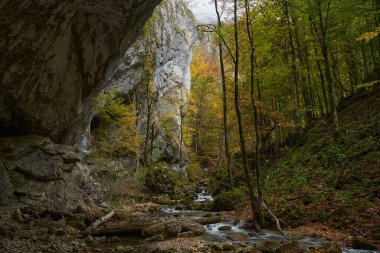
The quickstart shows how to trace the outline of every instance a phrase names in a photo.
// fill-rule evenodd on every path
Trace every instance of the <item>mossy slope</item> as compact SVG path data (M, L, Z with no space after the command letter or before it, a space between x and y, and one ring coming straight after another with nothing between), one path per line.
M347 231L354 235L364 235L375 240L380 231L380 127L380 87L376 86L370 92L364 91L347 98L340 106L339 114L340 126L340 136L334 139L326 120L320 120L308 131L306 141L301 147L284 147L282 156L278 160L270 162L263 170L266 199L286 224L292 227L313 223L322 224L335 229Z

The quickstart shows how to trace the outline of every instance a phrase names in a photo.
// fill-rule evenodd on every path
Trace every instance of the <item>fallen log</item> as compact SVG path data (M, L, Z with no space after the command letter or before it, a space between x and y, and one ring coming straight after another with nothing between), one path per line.
M88 227L88 228L81 232L82 235L85 236L91 234L97 227L101 225L107 221L113 216L114 216L115 212L114 210L109 213L101 218L97 220Z
M98 228L94 230L92 234L98 236L110 235L131 234L140 234L143 229L148 226L156 223L158 222L137 221L132 222L128 221L122 221L124 222L114 223L104 224L103 226Z
M160 220L148 221L150 220L142 221L136 220L134 221L125 221L117 223L111 223L105 224L101 227L99 227L92 232L92 234L97 236L112 235L119 235L124 234L122 235L133 234L140 234L143 229L149 226L164 221ZM222 221L222 216L213 216L211 217L206 217L187 219L182 219L178 218L177 220L188 220L204 225L218 223Z

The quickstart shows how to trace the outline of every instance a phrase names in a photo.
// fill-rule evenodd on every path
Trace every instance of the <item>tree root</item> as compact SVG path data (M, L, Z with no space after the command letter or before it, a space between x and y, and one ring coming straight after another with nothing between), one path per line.
M284 232L282 230L280 225L280 221L277 217L268 207L263 201L262 203L262 207L268 212L271 217L275 220L277 229L279 233L283 236L284 236Z

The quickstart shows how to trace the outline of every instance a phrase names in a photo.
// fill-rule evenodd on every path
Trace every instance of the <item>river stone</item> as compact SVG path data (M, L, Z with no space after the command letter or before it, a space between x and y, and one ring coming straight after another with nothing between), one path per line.
M240 253L262 253L262 252L257 250L254 246L255 245L250 245L248 246L243 248L237 249L237 251L235 252Z
M195 233L191 231L186 231L188 232L183 232L178 234L177 238L188 238L195 237Z
M218 230L223 231L227 231L232 229L232 227L230 226L222 226L218 228Z
M231 243L224 243L223 246L223 251L233 251L235 250L235 246Z
M321 247L315 248L308 248L310 249L305 252L309 253L342 253L342 251L341 247L338 243L333 241L334 242L328 242L324 243Z
M263 253L274 253L278 247L279 246L279 242L273 241L267 241L253 245L255 246L257 250L261 251Z
M204 227L200 224L192 221L186 220L178 220L172 219L174 220L169 220L161 222L151 225L147 227L142 230L142 234L146 237L152 237L156 236L161 235L165 238L177 237L179 233L187 232L191 232L195 234L195 235L199 235L203 234L206 231Z
M275 251L275 253L302 253L306 251L306 247L297 242L293 241L286 243L279 246Z
M245 234L241 233L232 233L228 235L228 237L230 240L237 241L242 241L247 240L247 236Z
M354 249L371 250L377 250L377 248L373 242L369 241L369 240L362 237L355 237L352 242L352 246Z
M212 245L212 248L215 250L219 251L223 251L223 244L218 242L214 242Z

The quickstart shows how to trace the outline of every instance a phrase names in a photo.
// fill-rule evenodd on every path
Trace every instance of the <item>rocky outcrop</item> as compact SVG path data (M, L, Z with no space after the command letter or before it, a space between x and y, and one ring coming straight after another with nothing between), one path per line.
M154 8L161 1L157 0L146 1L142 0L83 0L61 1L57 0L41 1L19 0L0 0L0 78L1 82L0 103L0 134L15 136L33 134L50 137L55 143L76 144L82 148L88 148L88 130L94 111L92 99L103 88L108 84L105 80L105 74L116 60L122 56L138 36L138 32L150 16Z
M50 139L37 136L26 136L22 137L16 137L0 138L0 150L1 196L0 201L5 205L13 195L22 203L39 208L45 208L51 210L61 210L72 211L79 207L85 210L87 206L84 199L92 200L91 195L93 192L92 187L93 181L89 174L89 170L86 164L80 163L81 159L78 153L70 146L61 145L52 143Z
M150 122L154 140L152 147L153 160L164 160L178 169L180 152L181 124L187 108L190 85L190 64L192 57L192 51L197 38L197 31L194 18L183 1L169 0L164 0L156 9L144 28L144 32L115 65L108 74L109 90L115 90L129 101L136 101L139 109L139 120L138 127L140 136L146 135L148 109L153 111Z
M165 160L172 164L178 163L180 142L180 125L182 113L186 107L190 84L189 64L191 60L192 48L196 38L196 30L191 14L182 1L166 0L157 10L144 29L143 36L139 36L145 23L161 0L90 0L57 1L0 0L0 55L0 78L1 82L0 103L0 136L20 136L0 138L0 204L7 203L14 197L25 204L56 210L71 210L85 205L85 201L93 192L92 182L87 165L80 162L82 151L87 151L90 145L89 137L90 123L97 110L93 99L103 90L115 88L127 96L133 89L138 96L139 108L139 130L142 135L146 127L146 105L142 90L146 81L145 76L150 72L144 63L147 59L151 59L155 94L157 98L154 104L157 122L157 135L154 146L160 147L154 151L157 160ZM147 55L146 47L151 49Z

